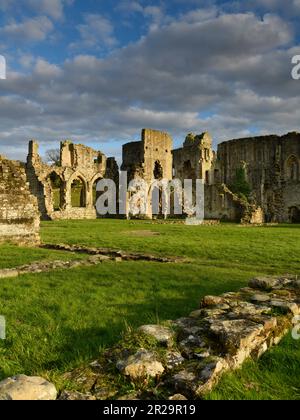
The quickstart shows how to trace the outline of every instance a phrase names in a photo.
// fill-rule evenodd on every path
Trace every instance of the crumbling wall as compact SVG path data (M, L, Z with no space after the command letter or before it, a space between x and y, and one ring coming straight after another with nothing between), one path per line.
M211 136L206 132L199 135L188 134L182 148L172 151L172 139L167 133L143 128L140 142L129 143L123 146L123 159L122 170L128 173L128 182L136 178L141 178L151 185L152 180L171 179L203 179L205 183L205 218L210 219L225 219L233 221L247 221L257 224L259 220L269 222L300 222L300 133L290 133L284 136L274 135L232 140L219 144L217 154L213 151ZM104 177L113 179L118 185L119 181L118 166L113 158L107 159L105 155L88 147L66 141L61 144L61 161L59 166L50 166L43 163L38 152L38 145L34 142L30 143L26 171L31 191L37 198L41 215L43 219L76 218L96 218L93 186L96 181ZM244 199L237 194L237 200L230 190L240 168L244 168L247 181L251 190L251 196L247 205L240 204ZM74 179L81 179L84 191L84 206L73 207L70 192ZM53 172L61 180L60 195L60 209L53 209L54 194L49 177ZM150 189L147 201L147 217L152 218L152 197ZM245 208L252 210L245 218ZM223 184L228 190L224 191ZM127 202L131 196L129 192Z
M152 218L152 199L151 186L154 181L164 179L172 181L172 156L173 140L169 134L155 130L147 129L142 129L141 142L135 142L129 143L123 146L123 158L122 171L127 171L128 181L139 178L147 182L149 187L149 194L147 198L147 210L144 216L148 218ZM144 206L143 202L140 206Z
M122 170L128 172L128 179L131 180L137 177L140 177L150 183L155 177L155 167L157 162L161 167L161 178L172 180L172 152L173 142L171 137L166 133L154 130L146 129L142 129L141 140L142 141L129 143L123 146L123 159Z
M27 160L26 169L27 176L32 194L36 196L38 200L41 217L45 220L68 219L92 219L97 218L97 212L95 206L95 187L98 180L108 177L118 182L118 166L113 158L107 159L104 154L89 147L74 144L69 141L62 142L60 150L60 165L48 165L43 162L38 151L38 145L35 141L31 141L29 145L29 152ZM72 202L72 186L74 181L78 181L82 187L80 202L80 206L75 206ZM54 191L53 184L51 180L53 176L60 180L60 186L56 192ZM55 193L60 195L59 199L60 205L58 209L54 208Z
M265 136L234 140L222 143L218 148L218 161L220 168L222 182L228 186L233 182L237 171L241 166L245 166L247 179L252 190L252 197L258 205L262 208L267 222L292 222L293 216L300 212L300 134L293 132L283 136Z
M144 179L149 182L156 178L162 178L170 180L172 179L172 155L173 141L170 135L166 133L154 130L147 129L143 129L142 132L143 156ZM155 173L156 164L159 164L161 168L161 173L158 177Z
M26 175L24 165L20 162L8 160L0 155L0 242L4 242L9 241L17 244L32 245L38 244L40 240L39 235L39 215L37 201L35 197L30 192L29 187L26 181Z
M211 175L212 164L215 157L212 147L212 140L210 134L206 132L200 135L188 134L182 148L173 151L173 161L174 177L181 180L190 179L196 180L197 179L204 179L206 184L210 184L212 182Z

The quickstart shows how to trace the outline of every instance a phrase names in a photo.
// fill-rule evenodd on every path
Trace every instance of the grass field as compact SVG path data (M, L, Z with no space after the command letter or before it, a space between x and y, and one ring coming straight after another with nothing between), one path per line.
M159 224L143 221L100 220L90 221L46 222L42 224L42 238L44 242L78 244L152 253L164 256L184 256L189 260L185 263L169 264L138 262L107 262L95 267L83 267L67 271L58 271L24 276L14 279L1 279L0 294L0 314L7 317L7 340L0 342L0 377L3 378L17 373L38 374L49 378L62 386L62 373L93 359L106 347L117 341L126 326L138 326L144 323L158 322L183 316L198 307L201 297L207 294L217 294L238 289L255 275L269 274L300 273L299 253L300 237L300 226L248 227L230 225L194 227L177 224ZM241 370L225 377L208 399L300 399L300 342L287 337L283 343L269 352L257 363L249 361ZM0 267L5 268L43 259L79 258L75 255L38 249L32 250L5 245L0 247Z

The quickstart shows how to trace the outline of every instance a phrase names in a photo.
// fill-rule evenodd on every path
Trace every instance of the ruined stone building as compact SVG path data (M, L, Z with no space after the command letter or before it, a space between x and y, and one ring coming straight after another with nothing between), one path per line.
M205 213L207 218L237 221L241 220L254 223L269 222L300 222L300 133L292 133L282 136L264 136L227 141L219 144L216 155L212 150L210 136L206 133L199 136L188 135L183 148L173 151L175 175L181 178L191 175L193 179L198 177L205 180ZM243 171L251 193L246 197L236 191L232 191L239 171Z
M141 141L129 143L123 146L123 161L121 169L128 172L128 182L139 177L150 185L163 179L170 181L174 179L203 179L205 183L205 217L209 219L239 221L250 223L275 222L300 222L300 133L292 133L282 136L267 136L233 140L221 143L215 153L212 146L212 139L208 133L198 135L188 134L181 148L174 150L172 138L166 133L148 129L142 129ZM38 243L39 214L43 220L68 219L93 219L98 217L95 205L100 192L95 191L99 179L108 178L119 184L119 168L114 158L107 158L102 152L66 141L61 143L59 162L53 165L45 164L39 155L38 144L32 140L29 144L29 152L26 165L0 157L0 186L1 206L0 240L7 239L19 241L21 237L28 243ZM145 199L147 209L144 216L151 218L163 210L153 211L153 192L150 188ZM124 200L126 204L130 198L130 190Z
M300 222L300 133L290 133L284 136L266 136L233 140L219 144L217 152L212 150L212 140L208 132L197 135L189 134L184 141L183 147L172 151L171 156L172 140L168 134L150 130L142 130L142 141L125 145L123 149L123 164L122 169L128 171L130 179L138 176L148 181L164 178L170 180L176 177L182 181L186 179L203 179L205 183L205 218L210 219L219 219L233 221L242 221L248 223L277 222ZM242 172L249 190L248 197L236 186L238 174Z
M141 178L146 181L149 186L149 189L147 197L147 210L145 216L149 217L153 216L151 188L151 184L153 180L160 180L164 179L172 181L172 157L173 139L166 133L149 129L142 129L141 141L128 143L123 146L123 162L121 170L127 172L128 179L129 183L132 179Z
M256 205L261 207L266 222L300 222L300 133L293 132L282 136L272 135L241 139L221 143L218 148L217 160L215 164L216 169L220 175L220 181L227 186L233 185L235 179L237 170L243 166L251 191L251 199ZM212 214L217 217L220 214Z
M141 177L149 183L154 179L172 179L172 154L173 142L171 137L166 133L154 130L142 129L141 141L129 143L123 146L123 159L122 170L127 171L129 180L133 179L137 176Z
M30 193L29 186L26 180L25 165L19 162L8 160L0 155L0 242L10 242L18 244L35 245L40 242L39 233L40 217L36 198Z
M56 165L48 165L43 162L39 154L38 145L34 140L29 143L29 152L27 160L26 169L27 176L32 194L37 197L41 218L45 220L66 219L93 219L97 217L97 214L95 206L97 198L96 184L99 180L105 178L110 178L118 182L118 167L114 158L107 158L102 152L93 150L92 148L81 145L74 144L69 141L65 141L61 143L60 152L60 162Z

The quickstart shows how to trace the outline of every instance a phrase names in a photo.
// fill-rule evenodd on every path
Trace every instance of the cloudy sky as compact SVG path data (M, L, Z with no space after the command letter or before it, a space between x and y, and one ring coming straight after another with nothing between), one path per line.
M7 60L7 80L0 80L0 153L12 158L24 159L28 140L34 138L40 140L42 153L47 149L57 147L61 139L68 139L87 144L119 158L122 144L139 138L141 128L146 127L166 130L174 136L175 144L179 146L188 132L210 131L216 144L224 140L256 134L283 133L300 129L300 82L291 78L291 57L300 53L300 0L255 0L251 1L181 0L0 0L0 52Z

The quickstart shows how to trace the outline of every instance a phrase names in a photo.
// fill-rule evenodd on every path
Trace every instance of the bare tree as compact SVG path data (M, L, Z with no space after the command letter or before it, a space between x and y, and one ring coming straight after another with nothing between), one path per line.
M51 150L47 150L45 154L45 161L49 164L53 164L57 166L60 164L60 150L58 149L49 149Z

